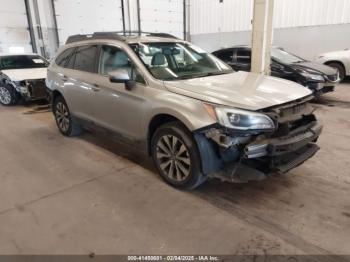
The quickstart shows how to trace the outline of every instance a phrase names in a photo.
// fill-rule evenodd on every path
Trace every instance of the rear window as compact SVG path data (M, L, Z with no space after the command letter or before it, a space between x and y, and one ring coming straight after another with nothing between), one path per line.
M216 54L217 57L226 62L232 62L233 58L233 50L228 50L224 51L218 52Z
M82 46L77 49L75 54L75 58L74 69L77 70L88 72L95 73L95 65L97 50L97 46Z
M46 68L48 65L47 61L41 57L36 55L15 55L13 56L8 56L0 57L0 70L22 69L37 68Z

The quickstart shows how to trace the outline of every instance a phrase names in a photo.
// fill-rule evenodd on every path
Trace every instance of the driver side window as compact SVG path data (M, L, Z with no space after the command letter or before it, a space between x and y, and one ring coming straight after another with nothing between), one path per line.
M101 49L99 63L99 74L103 75L107 75L111 72L120 69L126 70L130 77L130 79L135 81L139 83L145 84L145 81L126 53L125 51L116 47L112 46L102 46Z

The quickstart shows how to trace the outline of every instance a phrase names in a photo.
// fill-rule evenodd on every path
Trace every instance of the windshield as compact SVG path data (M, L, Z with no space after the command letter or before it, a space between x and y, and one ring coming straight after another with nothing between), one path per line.
M271 56L276 60L285 64L291 64L295 63L304 62L305 60L292 54L280 49L276 48L272 48L271 51Z
M212 55L207 53L199 48L188 44L180 43L140 43L131 45L133 49L140 58L152 75L156 78L162 80L169 80L188 79L230 73L234 71L227 65Z
M46 61L41 57L36 55L15 55L13 56L8 56L0 57L0 70L20 69L37 68L44 68L48 66Z

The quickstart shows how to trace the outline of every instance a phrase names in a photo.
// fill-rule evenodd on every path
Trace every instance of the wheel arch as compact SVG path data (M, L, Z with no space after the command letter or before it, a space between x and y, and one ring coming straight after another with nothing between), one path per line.
M57 90L54 90L52 93L52 102L56 101L54 100L61 96L63 97L63 96L61 92Z
M182 124L189 132L191 132L191 128L182 121L181 121L179 117L172 114L166 113L160 113L158 114L153 116L150 121L148 126L147 133L147 151L148 155L151 155L151 144L152 138L157 129L161 126L167 123L174 122L178 122Z
M339 60L336 60L332 59L334 60L329 60L324 62L325 65L328 65L332 63L336 63L342 66L346 74L347 72L344 62L343 62Z

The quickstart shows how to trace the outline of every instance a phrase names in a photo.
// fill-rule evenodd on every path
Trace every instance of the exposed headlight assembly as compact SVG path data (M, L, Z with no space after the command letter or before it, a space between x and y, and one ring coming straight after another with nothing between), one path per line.
M301 75L305 77L306 78L318 81L325 81L324 77L322 75L314 74L307 72L303 71L302 73L301 71Z
M28 93L28 87L30 83L29 82L25 80L26 81L18 81L14 82L16 90L19 92L24 94Z
M204 104L204 106L209 115L221 124L221 125L231 129L234 129L242 131L267 130L271 130L275 129L275 125L271 118L264 114L233 108L224 107L216 106L208 104Z

